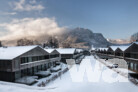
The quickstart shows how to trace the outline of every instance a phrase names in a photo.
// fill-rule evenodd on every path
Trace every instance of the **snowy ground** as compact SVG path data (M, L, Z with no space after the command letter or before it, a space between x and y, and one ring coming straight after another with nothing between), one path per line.
M132 92L130 91L136 92L138 91L138 87L133 84L130 82L117 82L109 83L105 82L105 81L102 76L108 80L109 78L109 82L111 80L110 77L111 75L109 74L113 74L114 76L118 76L119 79L123 80L127 80L127 78L121 77L123 76L117 74L117 73L112 70L111 70L102 64L98 61L95 60L93 56L88 56L84 58L86 59L90 59L93 67L96 64L100 64L98 65L99 69L98 68L97 72L101 72L101 76L99 82L93 83L95 82L90 82L87 80L87 76L84 76L84 80L81 82L73 82L72 80L69 72L67 72L60 78L59 78L52 82L47 85L47 87L31 87L19 84L9 83L4 82L0 82L0 92L31 92L29 91L38 92L45 92L43 91L50 92ZM107 70L106 75L104 74L105 70ZM95 78L97 77L96 73L95 75L94 74ZM81 62L85 62L84 60ZM76 66L79 67L79 65ZM102 69L101 67L102 65Z

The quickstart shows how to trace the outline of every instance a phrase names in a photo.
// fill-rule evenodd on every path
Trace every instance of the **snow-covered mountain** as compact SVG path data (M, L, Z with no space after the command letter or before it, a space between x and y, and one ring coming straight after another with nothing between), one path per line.
M93 45L93 46L98 47L105 47L109 45L110 45L112 44L108 42L101 33L93 33L91 30L82 28L76 28L64 34L64 39L66 39L71 38L72 40L75 39L74 43L77 43L75 44L80 43L86 43L83 45L88 46L89 46L89 47Z
M130 39L107 39L107 41L108 41L115 44L126 44L130 43Z
M65 31L61 34L59 35L55 35L54 33L53 37L54 36L58 39L61 46L64 44L62 43L68 43L71 47L80 48L88 48L92 46L93 45L95 47L105 47L109 45L111 45L111 43L107 41L101 33L93 33L91 30L83 28L76 28L74 29L69 29ZM33 37L33 40L37 40L40 44L47 42L49 35L42 35L44 36ZM17 40L19 39L15 40L11 40L3 41L3 44L6 45L15 45L17 44ZM31 36L30 39L32 39ZM28 37L27 39L29 39Z

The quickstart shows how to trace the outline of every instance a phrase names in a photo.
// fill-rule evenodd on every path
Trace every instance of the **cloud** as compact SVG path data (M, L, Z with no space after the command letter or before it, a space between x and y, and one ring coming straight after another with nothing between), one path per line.
M6 23L0 24L0 27L4 29L7 34L6 34L0 37L0 40L15 40L21 38L33 37L37 37L45 35L50 35L59 34L63 32L66 28L62 27L59 27L57 23L54 18L50 18L44 17L46 18L35 18L37 19L32 18L16 19L15 19L9 23ZM4 34L4 30L3 33Z
M18 2L13 2L14 8L14 10L19 11L30 11L39 10L43 10L45 7L40 4L37 4L36 0L30 0L30 2L26 3L26 0L21 0Z
M5 15L16 15L18 13L14 12L5 12L1 14Z

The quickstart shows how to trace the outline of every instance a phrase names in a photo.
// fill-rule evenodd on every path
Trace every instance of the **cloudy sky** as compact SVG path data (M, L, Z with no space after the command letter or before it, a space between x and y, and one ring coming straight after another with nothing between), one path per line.
M98 32L103 33L103 35L107 38L115 39L122 38L127 38L134 33L138 32L138 0L0 0L0 40L15 38L27 36L35 36L47 33L49 34L58 33L62 32L66 27L69 28L81 27L86 28L93 30L93 32Z

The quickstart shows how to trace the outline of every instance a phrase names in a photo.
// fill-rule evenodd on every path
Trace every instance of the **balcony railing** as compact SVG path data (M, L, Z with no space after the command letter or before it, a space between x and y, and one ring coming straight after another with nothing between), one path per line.
M26 69L29 68L41 65L49 63L49 62L58 61L60 60L60 57L55 57L57 58L54 58L43 60L32 62L21 64L20 65L20 70Z

